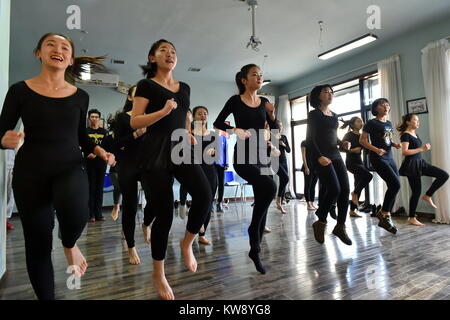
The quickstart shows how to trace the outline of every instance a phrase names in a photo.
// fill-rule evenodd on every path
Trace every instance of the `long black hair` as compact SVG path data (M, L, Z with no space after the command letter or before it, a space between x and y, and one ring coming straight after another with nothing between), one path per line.
M239 94L243 94L245 91L245 86L242 82L242 79L247 79L248 74L252 68L256 67L259 69L261 68L255 64L248 64L244 66L243 66L240 71L236 74L235 79L236 84L239 90Z
M32 51L36 54L39 50L40 51L43 43L48 37L53 36L58 36L63 38L69 42L72 49L72 57L74 60L73 64L66 69L65 74L65 80L72 84L77 80L81 80L81 75L84 73L91 73L103 71L107 70L103 63L106 56L91 57L89 56L79 56L75 57L74 53L75 49L73 41L68 37L62 34L49 32L43 35L38 42L37 47Z
M123 108L122 111L123 112L125 113L131 111L133 106L133 100L130 100L127 98L132 97L133 91L136 87L136 85L133 85L133 86L129 88L127 97Z
M149 59L146 65L142 65L140 66L143 72L143 74L147 79L151 78L155 76L157 71L157 64L155 63L151 63ZM148 54L148 59L150 56L154 56L157 50L163 43L167 43L173 46L173 47L176 51L174 44L164 39L160 39L152 44Z

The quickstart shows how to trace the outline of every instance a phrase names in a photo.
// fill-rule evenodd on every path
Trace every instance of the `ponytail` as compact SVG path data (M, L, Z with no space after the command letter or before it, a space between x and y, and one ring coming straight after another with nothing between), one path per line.
M255 64L248 64L244 66L243 66L240 71L236 74L235 79L235 81L239 91L239 94L243 94L245 91L245 86L242 82L242 79L246 79L249 72L253 67L255 67L259 68L260 67Z
M157 68L157 64L153 63L148 60L148 61L146 65L140 65L143 75L148 79L156 76ZM155 55L156 51L163 43L167 43L169 44L176 50L174 44L164 39L160 39L152 44L148 54L148 58Z
M77 80L82 80L81 76L83 73L87 73L92 74L98 72L103 72L107 70L103 63L104 59L105 61L106 56L93 57L85 56L81 56L79 57L74 57L74 62L72 66L66 69L65 76L66 81L73 84Z
M354 116L356 117L353 117L349 120L344 121L343 118L339 119L343 124L340 128L340 129L344 129L348 127L349 127L349 130L347 131L355 130L354 125L357 120L361 118Z

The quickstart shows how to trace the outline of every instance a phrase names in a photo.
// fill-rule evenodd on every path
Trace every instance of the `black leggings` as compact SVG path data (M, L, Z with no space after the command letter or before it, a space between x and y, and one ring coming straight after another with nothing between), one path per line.
M308 176L303 170L304 180L304 196L306 201L309 202L314 202L315 198L315 190L318 179L318 178L314 170L310 169L310 173Z
M215 165L211 165L203 164L201 166L203 171L205 174L208 180L211 191L212 199L214 196L214 194L217 187L217 174L216 170ZM205 234L210 221L212 208L213 204L213 201L211 201L210 207L206 218L203 225L204 227L204 232L199 232L199 236L204 236Z
M279 176L279 180L278 197L284 197L286 185L288 184L289 180L288 170L287 163L285 162L280 162L277 174Z
M378 156L370 155L370 161L374 169L387 185L387 191L386 191L382 207L383 212L391 212L395 202L396 196L400 189L400 185L399 174L396 164L392 158L385 159Z
M316 170L319 179L323 187L321 190L323 194L320 198L319 208L316 213L319 217L319 221L326 223L328 214L333 204L337 200L338 213L337 220L338 224L345 224L349 200L349 195L350 191L347 170L342 159L339 157L338 159L332 160L332 163L326 166L317 165Z
M179 194L180 200L180 205L184 206L185 204L186 206L187 195L187 191L181 183L180 184Z
M121 193L120 184L117 171L114 171L109 173L109 177L111 182L113 186L113 197L114 205L119 205L121 201Z
M211 191L208 180L200 165L192 164L183 164L179 165L174 165L172 170L144 171L143 176L144 183L148 188L151 198L150 205L150 209L156 216L152 226L151 239L152 259L159 261L164 260L168 242L168 238L173 219L173 185L174 177L183 185L192 197L192 205L190 209L186 228L188 232L194 234L198 233L205 220L211 205L212 199Z
M97 159L86 159L86 167L88 176L89 186L89 208L90 218L98 218L102 217L103 193L104 182L104 178L106 170L106 164L102 163L98 163Z
M254 196L254 204L251 223L248 229L251 250L258 252L260 251L260 244L264 231L268 209L276 194L276 185L272 177L268 175L261 175L260 166L249 164L234 164L234 168L238 174L250 184L252 185Z
M54 272L51 258L55 210L58 221L62 243L65 248L73 248L87 223L88 215L88 208L89 190L86 170L81 164L73 168L53 174L42 174L29 170L14 170L12 185L13 185L14 195L22 224L25 243L26 263L30 281L38 299L43 300L55 300L54 285Z
M441 169L431 165L426 165L422 170L422 176L428 176L436 178L426 193L430 197L447 181L449 177L448 173ZM412 192L409 204L409 217L416 217L416 211L421 192L421 178L420 174L415 176L407 176Z
M219 165L215 165L217 174L218 181L217 179L218 198L217 201L219 203L223 202L224 188L224 178L225 168ZM215 190L214 193L215 195Z
M118 175L120 187L122 191L123 200L122 203L122 229L129 249L135 247L135 240L134 238L136 222L136 215L138 207L138 181L142 181L142 176L141 171L137 169L137 165L133 163L122 162L118 168ZM150 194L142 182L142 186L144 190L147 202L144 212L144 224L148 227L154 219L154 214L151 213L150 206Z
M353 193L357 194L359 199L359 197L363 189L369 184L373 177L373 176L367 168L362 164L351 164L347 163L347 170L353 174L354 176L354 189ZM357 209L357 205L355 204L351 201L350 204L350 209L353 211Z

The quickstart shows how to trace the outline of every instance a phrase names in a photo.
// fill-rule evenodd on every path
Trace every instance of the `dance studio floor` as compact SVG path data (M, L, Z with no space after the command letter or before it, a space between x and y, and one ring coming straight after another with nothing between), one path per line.
M229 300L280 299L284 300L313 299L321 300L328 299L450 299L450 226L434 224L427 220L425 228L406 225L406 217L394 218L400 230L395 237L377 226L378 220L365 213L363 218L348 218L347 230L353 241L353 246L346 246L331 234L335 221L330 218L325 244L321 245L314 240L311 224L316 220L315 213L307 211L305 203L297 200L287 205L288 213L282 216L272 205L268 214L268 225L274 231L263 238L261 258L267 269L267 275L260 275L247 255L249 247L247 230L251 217L251 203L231 203L225 213L212 217L207 236L213 242L212 246L201 246L194 242L194 252L198 260L198 270L196 274L189 273L183 265L178 244L183 235L186 222L175 213L166 259L166 275L177 299L199 300L220 299ZM88 224L78 243L89 264L88 272L81 280L79 291L67 289L66 261L55 227L53 260L55 271L56 299L158 299L151 282L152 261L149 247L144 244L140 225L136 229L136 242L141 264L137 266L129 265L125 241L121 239L121 224L110 219L109 212L103 212L108 221ZM35 299L26 271L23 237L19 218L15 217L12 222L17 228L7 234L7 272L0 284L0 299Z

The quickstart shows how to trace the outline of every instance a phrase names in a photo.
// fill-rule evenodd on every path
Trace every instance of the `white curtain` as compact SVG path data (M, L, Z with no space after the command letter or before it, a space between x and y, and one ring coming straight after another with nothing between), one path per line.
M448 139L448 131L450 120L450 59L449 55L450 47L449 43L447 39L443 39L429 44L422 50L422 67L425 90L429 112L430 137L432 147L431 150L432 164L450 173L450 145ZM450 183L448 182L434 194L434 201L438 206L433 222L450 224Z
M400 64L400 59L398 54L387 59L378 62L378 68L381 92L381 96L389 100L391 107L389 118L394 128L401 122L401 117L407 112L404 104ZM409 210L409 202L410 190L408 182L405 177L400 177L401 184L401 188L397 196L393 211L396 211L399 207L403 207L407 210ZM400 150L393 148L393 157L398 167L400 167L403 157ZM376 188L375 192L377 201L377 203L382 203L382 201L386 187L384 183L383 184L383 193L381 196L379 191L382 188ZM395 135L394 141L400 143L399 135ZM379 183L383 182L381 179L377 179Z
M291 155L293 151L291 128L291 111L289 99L289 95L283 95L279 96L278 105L279 112L280 117L279 118L283 124L283 129L282 134L286 135L286 136L291 147L291 154L288 154L287 156L289 175L289 183L286 188L286 192L290 192L291 196L295 197L294 186L294 175L295 173L293 169L292 161L292 157Z

